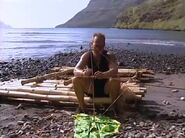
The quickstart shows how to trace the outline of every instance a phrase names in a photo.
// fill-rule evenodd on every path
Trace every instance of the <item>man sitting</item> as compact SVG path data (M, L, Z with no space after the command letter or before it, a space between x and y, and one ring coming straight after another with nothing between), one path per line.
M90 96L93 96L93 91L95 97L101 97L110 96L113 102L116 99L119 93L120 87L120 81L117 79L112 78L116 77L118 72L118 67L117 62L114 56L109 53L104 49L105 47L105 35L101 33L95 33L92 38L91 51L85 52L81 57L79 61L75 67L74 72L75 77L73 79L73 86L77 97L79 102L79 106L82 111L84 111L85 104L84 103L84 93L85 93ZM89 77L89 76L93 76L94 78Z

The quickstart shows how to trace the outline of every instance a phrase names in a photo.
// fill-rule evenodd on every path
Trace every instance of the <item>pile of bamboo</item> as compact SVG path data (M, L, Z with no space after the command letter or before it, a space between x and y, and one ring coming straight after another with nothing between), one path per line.
M71 83L71 78L74 77L73 74L73 67L65 67L61 68L55 68L51 73L43 75L44 76L37 76L33 78L24 80L16 80L12 82L7 82L3 84L0 85L0 96L4 97L8 97L9 99L16 100L32 101L43 102L52 102L54 101L60 103L65 103L76 104L79 102L78 101ZM136 83L132 81L133 82L127 82L129 81L131 77L138 80L143 80L140 78L148 78L148 80L153 79L155 74L151 71L144 69L140 70L128 69L119 69L119 71L118 75L120 79L125 80L119 85L123 86L128 88L136 98L141 100L141 98L145 95L146 91L146 87L141 87L138 82ZM108 104L112 102L110 98L95 98L94 101L97 104ZM85 96L84 100L85 100L86 104L91 104L92 102L92 98Z

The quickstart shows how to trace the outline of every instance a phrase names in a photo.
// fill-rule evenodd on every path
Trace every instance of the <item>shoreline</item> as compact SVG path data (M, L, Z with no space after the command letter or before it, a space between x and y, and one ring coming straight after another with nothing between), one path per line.
M171 53L167 51L164 51L168 53L169 54L161 54L157 52L152 52L147 49L142 48L133 50L132 47L126 48L114 48L113 46L109 46L108 50L116 56L118 63L119 66L126 68L145 68L153 70L157 73L164 73L168 74L181 73L185 73L185 55L179 54L175 54L178 50L178 48L176 48L177 51L173 51L174 54ZM32 58L12 59L11 61L7 62L0 62L0 81L5 81L16 78L20 79L24 78L29 78L33 77L37 75L42 75L48 73L49 70L54 67L61 66L75 66L79 60L81 55L87 50L84 49L83 51L74 53L75 52L63 53L59 53L49 57L45 58ZM163 50L160 51L164 52ZM185 51L180 51L183 52Z
M138 40L120 39L116 41L112 40L107 40L106 47L109 50L114 52L115 50L115 55L118 50L126 50L131 51L148 54L153 53L151 54L169 55L171 54L179 56L184 56L185 52L185 42L181 41L163 40ZM89 44L90 43L87 42L79 44L64 45L53 47L49 45L44 45L44 47L41 45L37 47L26 47L26 46L19 49L15 48L5 49L2 48L0 52L2 55L0 59L0 61L10 62L13 60L29 59L30 58L37 59L48 58L54 55L61 53L67 53L82 52L89 49ZM109 41L113 41L114 42L109 42Z

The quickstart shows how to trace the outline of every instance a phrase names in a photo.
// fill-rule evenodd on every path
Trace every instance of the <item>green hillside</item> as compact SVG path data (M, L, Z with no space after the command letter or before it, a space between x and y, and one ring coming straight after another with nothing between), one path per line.
M131 28L150 29L154 29L173 30L185 30L185 0L146 0L145 2L139 5L126 9L117 17L117 21L116 22L115 27L120 28Z

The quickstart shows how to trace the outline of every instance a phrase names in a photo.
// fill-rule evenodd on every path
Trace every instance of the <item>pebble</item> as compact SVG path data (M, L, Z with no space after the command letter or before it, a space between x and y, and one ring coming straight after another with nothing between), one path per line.
M162 103L164 105L170 105L170 102L166 100L163 100Z
M180 91L176 89L173 89L172 92L175 93Z
M18 121L17 124L19 125L23 125L24 123L24 121Z
M19 110L20 109L24 109L23 105L21 104L19 104L15 109Z
M26 59L15 59L11 61L6 63L0 64L0 81L4 81L16 78L28 78L33 77L37 75L43 75L47 73L54 67L65 66L65 65L70 66L75 66L84 52L82 51L83 52L69 53L60 53L44 59L30 59L32 58ZM116 49L111 49L111 50L116 56L120 65L125 67L126 68L145 68L153 70L160 73L162 72L166 72L168 74L180 72L178 73L185 73L185 56L181 55L177 56L178 55L162 55L155 53L142 53L135 51L130 51L125 49L121 49L121 48L118 49L114 48ZM178 64L173 65L175 64L174 63L180 63Z
M175 83L171 82L170 81L169 86L173 86L174 84Z
M9 136L3 135L1 135L0 138L9 138Z
M180 97L181 102L182 101L185 101L185 97Z

